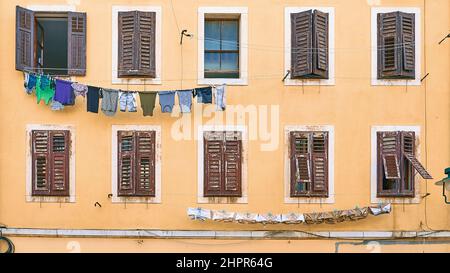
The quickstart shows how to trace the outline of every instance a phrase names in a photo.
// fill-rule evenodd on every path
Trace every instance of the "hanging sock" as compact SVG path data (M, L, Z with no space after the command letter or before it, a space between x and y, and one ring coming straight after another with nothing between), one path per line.
M56 79L55 82L55 94L53 99L63 105L74 105L75 103L75 97L74 93L72 89L72 84L71 82L58 79Z
M217 111L224 111L226 108L226 85L220 85L215 88L216 90L216 94L215 98L216 108Z
M126 112L128 108L128 112L137 112L136 93L134 92L119 92L119 99L120 111L122 112Z
M178 90L177 92L180 106L181 110L181 113L189 113L191 112L192 98L192 90Z
M143 115L146 116L153 116L153 112L155 107L156 97L157 93L151 92L146 93L144 92L139 92L140 101L142 110L143 110Z
M49 103L53 98L55 94L55 89L53 84L52 83L51 79L46 76L39 76L37 80L36 85L36 89L37 103L39 104L41 100L45 100L44 101L47 106Z
M195 98L197 95L197 103L210 104L212 103L212 87L207 87L203 88L195 88L193 93Z
M107 116L113 116L115 115L117 111L118 97L119 91L110 89L101 89L102 99L102 105L101 109L103 113Z
M81 97L85 98L88 92L88 86L82 84L76 83L72 83L72 85L73 91L76 96L83 96Z
M98 113L99 104L99 100L101 96L100 88L91 86L88 86L87 101L87 112Z
M158 91L160 105L163 113L172 113L172 111L175 101L175 91L160 91L159 93Z

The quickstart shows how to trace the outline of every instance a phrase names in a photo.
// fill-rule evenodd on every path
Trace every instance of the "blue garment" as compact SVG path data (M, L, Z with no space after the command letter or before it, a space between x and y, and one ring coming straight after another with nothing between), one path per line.
M191 112L192 98L192 90L180 90L178 91L177 92L180 106L182 114L183 113L189 113Z
M215 98L216 108L217 111L224 111L226 108L226 85L216 86L216 94Z
M37 80L36 76L32 74L26 73L25 78L25 89L27 94L31 94L33 91L35 89Z
M211 104L212 102L212 87L207 87L203 88L196 88L193 93L195 98L197 95L197 102L200 103L207 104Z
M172 113L172 111L175 101L175 91L160 91L159 93L158 91L160 106L161 104L162 112L165 113Z
M54 100L53 102L52 100L51 109L51 110L55 111L59 111L64 109L64 105L63 104L59 102Z

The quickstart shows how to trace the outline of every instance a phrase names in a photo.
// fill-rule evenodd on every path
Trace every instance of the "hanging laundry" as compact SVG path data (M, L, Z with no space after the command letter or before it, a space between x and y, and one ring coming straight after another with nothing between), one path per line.
M198 208L188 208L187 212L189 217L193 220L199 220L203 221L212 219L211 215L211 211L206 209Z
M83 96L81 97L85 98L88 92L88 86L82 84L76 83L72 83L72 85L73 91L76 96Z
M60 111L64 109L64 105L61 103L57 101L53 100L51 106L51 110L56 111Z
M214 89L216 90L215 95L216 110L219 111L224 111L226 108L226 84L218 86Z
M100 88L91 86L88 86L87 101L87 111L90 112L94 113L98 113L99 104L99 100L101 96Z
M212 87L207 87L203 88L198 88L194 89L193 94L194 97L197 97L197 102L200 103L207 104L211 104L212 102Z
M24 84L25 90L27 94L32 94L32 93L36 86L37 77L33 74L25 73L25 79Z
M252 224L256 223L258 218L258 214L252 213L236 213L235 219L233 219L239 223L246 224Z
M113 116L115 115L117 111L118 97L119 91L110 89L101 89L102 98L101 109L103 113L107 116Z
M119 92L119 99L120 111L122 112L126 112L128 108L128 112L137 112L136 93L134 92Z
M37 80L36 85L36 89L37 103L39 104L41 100L45 100L44 101L47 106L52 99L53 99L55 93L54 84L53 86L52 81L49 77L45 76L39 76Z
M285 224L299 224L304 222L305 221L304 216L303 214L295 213L289 213L287 214L283 214L281 215L282 221Z
M54 101L60 102L63 105L74 105L75 103L75 97L74 93L72 89L72 83L64 80L56 79L55 82L55 90Z
M158 91L160 105L163 113L172 113L172 111L175 101L175 92L173 91L160 91L159 93Z
M157 93L151 92L141 92L139 93L140 99L141 107L143 111L143 115L146 116L153 116L153 113L155 106L156 97Z
M192 90L178 90L177 92L180 106L181 110L181 113L189 113L191 112L192 98Z

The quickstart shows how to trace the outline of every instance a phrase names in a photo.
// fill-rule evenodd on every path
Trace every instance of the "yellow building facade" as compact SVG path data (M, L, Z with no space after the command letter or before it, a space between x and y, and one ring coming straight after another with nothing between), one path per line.
M0 118L0 221L3 235L14 243L16 252L361 252L450 252L450 206L445 204L441 187L433 184L444 176L443 170L450 165L450 39L442 40L448 34L450 23L450 2L446 0L349 0L259 1L163 0L156 1L95 0L18 0L0 2L0 28L4 38L0 45L0 86L4 110ZM84 76L70 76L71 81L106 88L149 92L188 89L226 83L226 111L217 111L215 105L193 103L191 114L181 114L177 100L172 114L162 113L157 99L154 116L144 117L138 100L137 113L119 112L113 117L86 112L86 99L77 96L76 104L58 112L24 92L24 74L16 69L16 5L33 11L86 12L86 68ZM415 156L435 179L427 180L414 171L412 196L384 197L377 194L377 131L411 131L415 133ZM149 129L156 131L155 178L155 196L150 198L119 198L117 191L117 131ZM40 198L32 194L31 131L53 129L70 131L69 195L63 198ZM415 75L408 79L380 79L377 73L377 14L398 11L415 14ZM203 132L218 129L242 132L241 196L236 197L208 197L203 186L204 162ZM316 9L328 15L328 77L324 79L295 79L287 73L292 61L291 14ZM318 197L293 197L290 193L290 131L328 132L327 196ZM118 14L136 10L156 13L154 64L155 76L149 79L119 77ZM200 208L219 211L285 214L290 212L303 213L322 212L372 206L381 203L393 204L390 214L333 224L243 224L235 222L195 221L188 217L187 208ZM238 62L239 74L236 78L218 79L206 77L205 21L219 18L238 18L239 38Z

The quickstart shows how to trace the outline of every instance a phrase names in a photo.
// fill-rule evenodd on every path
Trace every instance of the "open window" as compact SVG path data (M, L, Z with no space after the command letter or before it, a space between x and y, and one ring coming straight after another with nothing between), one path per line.
M42 73L53 75L70 76L84 76L86 72L86 13L70 12L33 11L17 6L16 9L16 70L22 71Z

